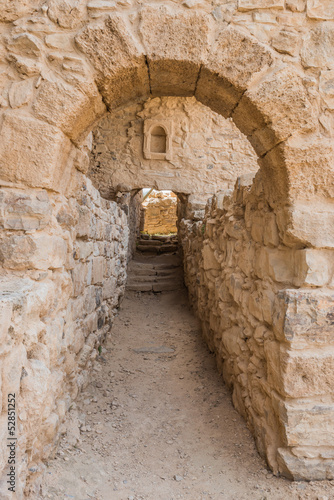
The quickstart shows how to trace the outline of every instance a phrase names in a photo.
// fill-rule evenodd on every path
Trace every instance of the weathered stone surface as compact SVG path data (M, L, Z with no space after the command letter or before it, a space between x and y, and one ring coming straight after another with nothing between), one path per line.
M11 190L2 190L0 193L0 220L4 229L25 230L31 230L44 228L49 223L51 214L51 207L49 198L46 191L36 191L33 195L21 190L9 191Z
M41 86L36 99L33 104L33 109L37 118L44 120L58 127L75 142L82 137L91 124L95 122L105 111L106 109L101 97L94 83L84 85L83 88L77 88L58 82L59 83L44 81Z
M286 7L293 12L302 12L305 10L306 6L306 0L286 0Z
M39 57L41 53L42 44L40 40L36 36L29 33L20 33L13 36L9 41L7 45L9 51L19 55L34 59Z
M246 134L259 155L263 155L278 143L297 133L305 133L315 130L317 125L315 110L308 99L306 91L298 74L287 67L272 74L244 94L233 114L233 119L242 132Z
M267 9L271 8L276 9L284 9L284 0L238 0L238 9L241 11L246 11L260 9Z
M2 238L0 244L0 260L5 267L11 269L23 269L31 267L37 269L46 270L50 268L54 269L62 267L65 263L67 251L67 244L62 238L58 237L43 235L36 236L19 236L15 235Z
M193 212L186 217L202 219L207 199L218 189L232 188L237 177L246 172L256 172L258 168L255 154L247 140L230 120L226 120L201 104L193 97L164 97L150 99L143 104L130 105L120 111L108 113L94 130L94 143L90 157L90 167L89 176L104 197L110 198L115 191L139 189L143 186L154 186L160 190L168 190L189 194L187 209ZM173 161L148 159L143 157L143 130L146 120L154 120L156 124L172 121L173 125L172 138L172 147Z
M279 32L272 40L272 46L279 52L288 54L292 56L296 56L298 54L300 42L299 33L295 32L284 29Z
M77 36L75 40L77 45L88 57L99 73L98 82L99 89L108 105L114 108L131 100L148 96L150 92L148 73L144 55L138 49L128 31L122 18L116 16L107 18L104 22L96 25L88 26L81 32Z
M304 250L296 251L295 258L296 275L295 282L298 286L325 286L331 283L334 270L334 250L327 250L308 249Z
M273 62L273 57L270 51L251 36L247 36L236 28L228 27L220 33L214 45L209 58L208 63L203 66L196 88L196 97L204 103L216 111L221 113L225 116L229 114L235 107L242 94L255 76L267 70Z
M50 189L61 190L66 177L64 178L67 156L70 149L70 141L57 128L35 119L22 115L15 115L10 113L6 113L3 118L1 129L1 134L2 140L0 144L0 177L4 180L14 182L23 182L31 186L40 187L45 187Z
M201 64L206 58L209 50L210 20L206 14L192 12L173 14L152 8L146 8L141 13L141 19L140 30L148 60L150 80L151 95L177 95L188 96L194 94Z
M334 68L334 55L333 51L334 41L334 23L329 22L327 23L322 23L309 31L305 40L301 53L301 58L303 63L306 68L313 67L317 68L330 69Z
M291 447L296 446L326 447L332 442L334 430L334 406L328 402L327 404L316 401L310 402L289 402L279 401L279 414L284 427L284 432L287 446Z
M291 217L286 237L287 241L298 241L320 248L334 248L334 225L334 213L332 203L328 203L317 200L313 201L300 203L295 203L291 210L290 215Z
M328 71L323 71L321 72L320 83L320 89L321 95L325 103L327 108L331 110L334 110L334 70L330 70Z
M78 27L82 22L85 16L86 12L86 0L51 0L49 4L48 15L52 21L56 23L60 26L64 28L68 28L72 29Z
M281 472L286 476L297 481L306 480L321 480L325 479L332 480L334 477L334 460L311 459L299 458L293 455L289 449L279 448L278 455L279 463Z
M334 20L334 6L332 0L307 0L307 14L309 18L321 20Z
M44 0L2 0L0 7L0 21L5 22L9 22L14 21L19 18L24 16L30 14L36 10L43 4Z
M7 395L13 393L19 394L20 390L22 371L27 361L27 357L26 350L23 344L13 347L10 352L3 361L2 370L2 388L3 394ZM7 398L3 398L2 407L3 411L6 411L7 402Z

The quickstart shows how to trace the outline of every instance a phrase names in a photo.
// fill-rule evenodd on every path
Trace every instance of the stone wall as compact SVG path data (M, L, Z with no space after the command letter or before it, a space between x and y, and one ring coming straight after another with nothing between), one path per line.
M144 213L144 223L143 232L150 234L165 234L176 233L177 229L176 225L177 221L177 196L171 192L152 192L142 204Z
M207 223L205 231L218 227L223 247L220 257L236 265L234 273L253 277L240 285L231 283L232 313L247 309L242 300L250 284L275 295L273 319L267 322L267 294L254 292L255 300L247 298L247 308L254 336L240 340L241 348L261 343L261 331L255 333L258 323L268 329L270 343L264 341L262 359L272 359L267 377L271 393L263 397L273 412L261 417L263 389L258 407L251 372L258 369L256 359L249 358L249 371L239 372L237 382L226 372L236 387L234 398L256 428L259 443L282 443L281 454L267 452L271 465L284 471L290 462L294 477L331 477L332 410L332 322L333 314L329 281L334 243L333 127L334 15L332 0L289 0L173 1L157 0L151 3L135 0L111 2L78 0L0 0L0 179L7 195L46 191L49 198L66 204L64 196L71 179L73 162L83 171L81 144L104 113L161 96L193 97L219 114L231 119L248 138L258 156L265 193L250 211L238 202L229 222L225 213L219 211L223 225ZM43 234L49 210L44 194L35 196L22 225L1 228L4 290L1 329L2 394L5 402L7 386L29 386L19 406L22 461L20 465L22 485L32 457L38 464L45 450L39 442L46 434L50 444L56 434L57 416L37 435L37 420L52 414L62 415L64 404L53 410L47 401L40 416L33 409L34 394L62 395L68 385L57 372L51 379L38 356L65 339L58 340L74 286L71 276L76 219L68 219L68 231L51 215L52 238ZM223 297L228 284L220 274L221 286L212 279L219 269L206 269L212 298L221 287ZM245 217L245 261L252 259L253 267L243 265L237 226ZM168 182L175 176L176 193L183 177L171 161L163 173ZM121 190L127 192L132 176L130 163L119 182ZM51 353L49 372L67 359L64 353L59 357ZM115 230L120 239L124 216L112 205L118 225ZM268 212L269 225L250 223L261 212ZM44 349L43 323L61 325L50 332ZM159 175L153 164L149 183L161 188ZM218 313L211 302L206 309L214 328ZM265 420L272 418L276 436L268 439ZM210 178L206 160L198 178L205 184ZM26 357L36 331L38 349ZM83 272L90 276L89 263L80 262ZM1 436L5 431L4 405L1 417ZM137 134L136 122L123 128ZM252 400L238 395L245 386ZM208 246L217 249L218 241L213 235ZM81 189L79 184L66 199L72 199ZM102 255L93 255L99 272ZM142 137L128 137L124 141L141 142ZM114 183L110 183L105 191L108 197ZM263 276L256 266L266 266ZM276 305L285 315L275 315ZM140 108L151 119L150 109ZM181 143L188 132L181 129ZM206 282L198 288L207 293ZM52 200L52 215L58 202ZM274 219L280 235L277 242ZM257 196L258 183L251 194ZM46 390L44 380L52 380ZM198 248L203 243L198 233ZM263 307L262 316L255 308Z
M254 151L244 135L239 131L232 121L224 118L199 102L193 97L158 97L142 103L132 104L119 110L107 114L93 131L93 147L90 159L90 170L89 175L95 185L106 198L112 198L114 191L130 191L134 189L153 187L157 190L171 190L182 193L198 193L205 196L205 200L220 189L233 187L236 178L246 172L256 172L258 168L257 159ZM163 123L168 119L172 124L172 132L171 159L146 159L143 154L144 126L146 120L153 120L157 123Z
M185 281L189 291L190 300L201 322L204 336L211 350L215 352L218 366L232 392L233 403L246 420L255 438L259 450L274 471L295 479L334 479L334 459L333 432L334 426L333 371L334 263L331 251L284 246L279 220L264 199L261 177L257 175L254 185L250 176L239 179L232 194L219 193L207 207L204 221L182 220L179 224L179 235L183 250Z
M36 485L43 467L40 460L47 459L55 447L61 428L61 424L70 405L86 382L99 346L110 329L124 290L127 249L127 217L116 203L103 200L87 178L78 172L74 176L80 176L75 196L68 197L43 189L17 189L1 187L0 192L0 222L2 229L0 241L0 261L2 266L0 278L0 375L1 387L0 398L2 409L0 420L0 498L11 498L7 488L7 394L16 393L17 431L16 490L17 498L22 498L23 490L28 494L31 484Z

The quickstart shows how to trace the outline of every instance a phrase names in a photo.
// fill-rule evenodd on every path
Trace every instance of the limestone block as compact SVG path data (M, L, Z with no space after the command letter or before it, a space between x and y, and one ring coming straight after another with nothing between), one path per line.
M334 376L334 353L333 348L307 350L305 351L291 351L280 348L278 358L270 357L270 363L268 380L280 394L293 398L301 398L324 395L328 394L328 388L332 387Z
M306 0L286 0L286 7L293 12L302 12L305 10L306 6Z
M238 0L238 10L241 11L245 11L261 9L279 9L283 10L285 6L284 4L284 0Z
M58 127L74 141L79 141L92 123L102 116L106 109L101 96L93 82L84 84L79 87L72 86L59 82L44 81L41 85L38 93L33 105L33 109L36 117Z
M57 365L61 351L63 339L62 338L64 330L64 319L59 317L47 324L46 328L46 332L43 341L47 346L49 351L50 361L50 367Z
M52 49L55 49L63 51L70 52L74 51L73 41L69 36L68 34L62 34L64 33L59 34L57 33L55 34L51 34L46 36L45 38L45 42L46 46Z
M77 28L81 24L85 17L86 13L86 0L51 0L49 3L48 14L49 18L63 28L71 28L69 29Z
M321 23L313 29L309 31L305 39L301 54L302 63L307 68L312 67L326 69L334 69L334 54L333 50L334 40L334 23L330 22L326 23Z
M265 174L276 175L275 187L271 188L272 178L265 179L267 189L277 198L277 193L281 193L280 196L284 196L284 174L289 176L289 194L292 200L302 197L305 201L303 206L307 206L306 200L310 200L309 215L301 222L299 232L306 232L307 226L313 227L305 236L305 241L312 242L311 246L325 247L329 245L313 242L317 241L321 242L321 233L323 241L330 241L334 230L328 225L329 232L327 233L323 230L329 221L324 212L318 229L312 221L313 217L317 217L318 210L326 211L326 198L334 197L334 186L332 181L334 154L333 144L329 140L317 138L291 138L273 149L259 162ZM292 231L294 225L293 218L298 215L299 203L294 203L290 209L290 222ZM332 210L329 202L327 208L328 213ZM325 200L321 203L320 196Z
M38 59L41 54L42 43L35 35L28 33L19 33L10 38L8 42L7 47L9 51L20 56L23 56L34 59Z
M299 49L300 42L300 38L299 33L283 29L272 39L272 46L279 52L288 54L292 56L297 56Z
M325 103L327 108L331 110L334 110L334 70L330 70L328 71L322 71L321 73L320 80L320 84L319 88L320 88L321 95Z
M51 214L51 206L47 191L37 191L30 193L26 191L14 189L16 190L0 190L0 219L1 223L5 229L26 230L42 229L50 222Z
M270 51L253 37L249 36L233 27L229 27L221 32L211 50L208 63L204 65L199 78L196 89L196 98L217 112L222 113L225 117L234 109L244 90L247 88L254 76L266 71L273 64L273 57Z
M18 108L29 102L32 98L34 89L35 79L32 78L17 82L12 83L11 88L10 86L8 97L9 97L9 101L11 108Z
M0 306L0 344L5 343L7 338L8 332L8 330L11 324L13 304L4 298L1 297Z
M151 91L153 95L178 95L188 96L194 94L195 89L201 63L206 59L209 50L210 20L209 16L201 12L180 12L176 14L170 14L164 9L155 9L150 6L141 11L140 31L147 54L149 70Z
M0 22L10 22L14 21L19 18L23 17L30 14L39 9L44 2L44 0L1 0L0 9Z
M23 236L13 235L1 239L0 244L0 260L4 266L10 269L23 269L31 267L37 269L46 270L50 268L55 269L63 266L66 260L67 248L66 242L60 237L36 234L36 236Z
M295 290L284 290L279 293L279 299L280 303L274 315L274 330L279 339L289 343L292 348L300 349L302 348L322 346L334 343L334 335L333 331L334 321L334 292L330 290L304 289L299 289Z
M104 282L103 281L105 266L105 260L103 256L99 256L101 257L94 257L93 259L92 280L92 284L96 284Z
M334 270L334 250L329 250L305 249L303 250L297 250L295 256L296 273L295 284L298 286L324 286L330 283Z
M333 442L334 426L334 408L333 404L316 401L295 402L293 401L289 402L281 400L278 405L279 411L279 418L283 425L285 441L288 447L301 446L309 446L314 447L323 446L327 446Z
M88 271L88 267L86 263L77 263L72 271L72 277L74 289L73 292L74 297L76 297L84 292L84 291L86 284L87 277Z
M279 283L292 283L294 279L295 275L295 265L294 254L292 250L271 249L267 248L266 252L268 260L268 273L271 278Z
M334 6L332 0L307 0L307 16L312 19L327 20L334 20Z
M288 228L287 241L289 241L288 236L292 235L292 241L297 239L301 242L320 248L334 248L334 213L332 203L320 202L318 200L314 202L294 204L291 210L291 215L290 224Z
M79 217L78 222L76 226L76 231L77 237L83 238L87 238L90 234L92 221L93 220L92 216L92 212L85 206L79 206L78 209Z
M21 377L24 373L23 369L26 365L27 361L27 355L25 347L21 343L20 345L13 347L7 356L4 358L2 368L2 394L4 395L2 403L4 412L6 410L7 400L7 395L11 393L15 393L17 398L20 392Z
M219 270L221 269L220 265L215 256L214 252L211 248L209 244L204 244L202 252L203 258L203 264L204 270L208 270L213 269Z
M107 105L114 108L131 100L146 97L150 94L148 71L144 56L137 47L122 18L118 16L108 17L108 18L102 22L92 25L88 25L83 31L78 34L75 40L77 45L87 56L100 75L97 80L100 92L101 92Z
M277 247L279 244L279 239L278 228L276 222L276 218L274 213L270 212L271 213L266 213L264 217L264 222L263 241L265 245L273 247Z
M60 130L44 122L26 116L8 112L4 114L1 128L0 159L0 176L2 180L13 182L22 182L34 187L43 187L59 191L64 188L67 157L70 151L71 143Z
M233 119L242 132L246 134L257 153L262 155L274 147L277 143L286 139L295 133L303 133L310 132L316 129L317 123L315 111L309 100L301 79L291 68L283 68L272 74L244 94L233 114Z
M77 240L75 245L76 249L75 251L76 253L76 258L85 260L86 259L92 254L93 250L93 242Z
M299 458L293 455L289 449L279 448L278 451L278 459L280 472L286 476L297 481L306 480L308 481L313 480L332 480L334 477L334 460L313 459Z

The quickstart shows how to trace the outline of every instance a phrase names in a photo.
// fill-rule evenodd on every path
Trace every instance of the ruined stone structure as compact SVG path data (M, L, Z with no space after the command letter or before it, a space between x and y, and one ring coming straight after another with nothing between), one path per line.
M143 216L144 221L143 232L150 234L162 234L177 233L177 196L171 192L152 192L142 204L144 213Z
M138 190L151 184L139 179L140 169L169 172L170 176L151 175L153 186L183 194L179 222L189 294L202 319L204 334L233 393L234 403L247 420L261 452L275 472L294 478L334 478L334 412L333 391L334 369L333 338L334 297L333 286L334 215L333 148L334 9L332 0L258 0L155 2L92 0L0 0L0 202L1 236L0 369L2 412L0 416L0 497L7 498L6 474L7 394L16 394L17 424L17 498L35 494L44 459L51 453L67 409L87 378L91 362L109 328L125 283L129 227L126 212ZM196 189L172 185L170 181L178 170L179 139L180 121L176 118L175 129L171 109L186 114L187 106L179 101L170 109L165 96L187 98L195 110L195 99L234 124L246 136L256 154L260 168L251 184L241 175L232 194L225 192L240 174L224 178L227 183L213 191L216 195L202 222L201 178L207 186L208 156L200 166L189 158L189 171L193 163L198 181ZM112 157L101 168L113 161L111 149L99 150L99 131L112 115L131 122L125 126L130 136L124 152L142 147L139 161L118 161L123 177L105 167L100 194L96 162L96 152ZM130 202L117 204L125 192ZM256 170L250 153L251 172Z

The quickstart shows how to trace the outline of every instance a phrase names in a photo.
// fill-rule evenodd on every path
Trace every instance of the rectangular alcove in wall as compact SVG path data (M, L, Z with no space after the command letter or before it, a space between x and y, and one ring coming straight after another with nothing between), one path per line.
M167 160L172 160L172 121L168 120L149 120L144 121L144 141L143 150L144 158L148 159Z

